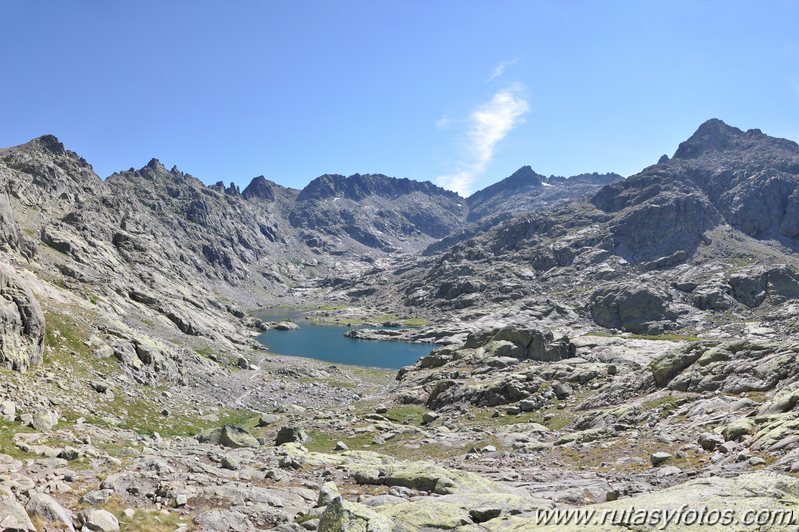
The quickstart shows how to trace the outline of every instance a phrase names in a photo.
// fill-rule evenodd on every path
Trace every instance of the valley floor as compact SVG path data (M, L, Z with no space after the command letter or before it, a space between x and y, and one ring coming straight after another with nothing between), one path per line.
M498 328L493 336L469 335L464 343L438 349L409 370L391 371L329 364L309 359L279 356L250 346L234 358L218 356L207 345L183 360L183 381L134 382L129 371L92 336L91 313L65 312L65 305L50 305L44 365L24 373L3 370L0 457L3 526L19 529L45 529L132 530L487 530L652 529L621 512L637 508L659 517L659 513L735 509L732 524L673 520L668 529L791 529L786 512L799 511L799 459L795 434L799 421L786 405L793 401L773 385L794 372L799 345L776 342L699 342L674 336L649 338L588 334L566 340L544 335L540 348L533 348L536 330L521 326ZM724 388L733 367L739 376L768 382L758 392ZM605 512L588 526L570 521L580 515L552 512L579 508ZM747 511L775 510L759 517L770 524L743 522ZM352 311L325 311L333 321L337 312L354 320Z

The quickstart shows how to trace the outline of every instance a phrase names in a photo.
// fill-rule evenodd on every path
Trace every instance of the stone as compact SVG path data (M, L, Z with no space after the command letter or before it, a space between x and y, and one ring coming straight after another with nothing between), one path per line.
M309 438L303 429L295 426L284 426L279 431L276 437L275 445L278 446L288 443L303 443Z
M99 509L90 509L80 512L79 518L85 529L94 532L117 532L121 529L116 517L108 511Z
M79 500L80 503L95 506L105 503L114 493L114 489L102 489L89 492L83 495Z
M725 440L730 441L738 441L745 436L754 432L755 426L751 419L745 418L741 418L728 424L723 429L722 434Z
M317 507L328 506L334 499L342 497L335 483L336 482L328 481L323 484L320 489L319 495L317 501Z
M71 514L63 506L50 496L40 492L35 491L31 493L30 498L25 508L29 516L33 518L63 529L74 531Z
M79 459L82 455L81 451L73 447L67 446L59 453L58 457L66 460L70 460L70 461Z
M428 411L423 414L422 419L423 423L425 424L429 424L434 422L440 418L440 414L436 412L430 411Z
M90 384L93 389L99 393L105 393L109 388L109 384L103 381L92 381Z
M16 404L12 401L2 401L0 404L0 416L3 420L8 421L14 421L16 418Z
M338 441L335 445L335 446L334 450L339 451L345 451L349 449L349 448L346 443L342 442L343 441Z
M552 383L552 390L555 394L557 398L561 400L565 399L574 393L573 389L568 383L564 383L556 381Z
M30 422L30 426L39 431L46 432L52 430L58 424L58 415L52 412L44 411L38 411L33 414Z
M539 395L534 398L522 399L517 404L519 409L524 412L530 412L542 408L546 402Z
M258 424L259 428L260 427L270 426L280 420L280 417L274 414L265 413L260 416Z
M241 467L241 463L239 458L234 455L229 453L223 456L221 462L222 467L229 470L237 470Z
M231 425L224 425L220 430L218 438L218 443L223 446L231 448L254 447L259 447L260 445L257 439L244 429Z
M669 453L660 451L653 453L650 457L650 461L652 465L656 467L674 457Z
M330 502L320 517L318 532L392 532L395 528L392 520L363 505L353 502L343 501L340 496Z
M758 272L740 272L731 275L729 281L733 298L751 308L757 307L765 300L767 293L767 274L763 271Z
M0 529L5 530L23 532L35 532L36 530L24 507L19 503L9 487L4 486L0 486Z
M285 321L277 323L274 327L274 329L282 331L286 331L295 330L299 329L299 327L296 323Z
M724 443L724 437L717 434L704 433L699 436L698 441L699 445L706 451L712 451L718 446Z
M179 508L182 507L186 506L188 502L188 498L186 494L182 493L180 493L175 496L175 507Z

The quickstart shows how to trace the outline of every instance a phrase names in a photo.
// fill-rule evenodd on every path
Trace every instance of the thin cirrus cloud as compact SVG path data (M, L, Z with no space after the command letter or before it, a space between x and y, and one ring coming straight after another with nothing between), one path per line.
M487 80L488 83L502 76L507 68L511 66L516 63L519 59L513 59L511 60L502 62L497 65Z
M480 105L469 116L469 128L465 140L465 149L466 155L460 165L460 169L454 173L437 177L436 183L445 188L456 191L463 196L468 196L472 191L474 183L480 178L493 160L497 144L507 136L514 127L523 122L524 116L529 110L529 104L524 95L524 86L519 83L515 83L510 86L495 93L491 100Z

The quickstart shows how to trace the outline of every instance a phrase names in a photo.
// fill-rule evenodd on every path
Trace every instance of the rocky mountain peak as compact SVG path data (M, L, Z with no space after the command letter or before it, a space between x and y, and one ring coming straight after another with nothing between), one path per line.
M167 171L164 165L156 158L152 158L145 166L144 169L146 169L161 173L166 173Z
M471 195L468 199L470 204L477 204L488 198L501 193L515 193L524 189L540 187L547 178L536 173L529 165L525 165L517 170L511 175Z
M55 155L66 155L67 151L61 141L56 136L48 134L36 138L27 143L25 146L35 150L39 150L51 153Z
M253 178L249 185L243 190L242 195L245 199L259 199L269 201L274 201L275 199L274 184L266 179L263 175Z
M708 151L721 151L727 149L730 145L733 139L744 134L740 129L728 125L719 119L713 118L701 124L695 133L688 139L680 144L674 155L674 159L688 159L697 157Z
M528 164L516 170L510 177L506 178L506 182L511 183L518 183L530 186L540 186L542 183L542 177L533 170Z

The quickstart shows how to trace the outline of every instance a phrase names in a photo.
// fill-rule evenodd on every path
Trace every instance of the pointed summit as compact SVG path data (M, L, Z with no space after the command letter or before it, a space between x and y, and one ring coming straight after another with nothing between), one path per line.
M472 206L488 198L501 194L514 194L526 189L541 187L546 178L536 173L529 165L525 165L509 176L471 195L468 200Z
M66 150L62 142L58 138L53 135L48 134L36 138L23 145L31 149L45 151L57 155L66 155Z
M161 172L166 172L166 169L160 161L156 158L152 158L145 166L144 168L154 171Z
M247 187L243 190L242 195L245 199L251 199L255 198L269 201L273 201L275 199L274 184L269 181L262 175L254 178Z
M721 151L729 147L732 140L737 137L744 135L742 131L736 127L730 126L718 119L714 118L707 121L700 125L696 132L688 139L680 144L673 158L678 159L688 159L697 157L708 151Z

